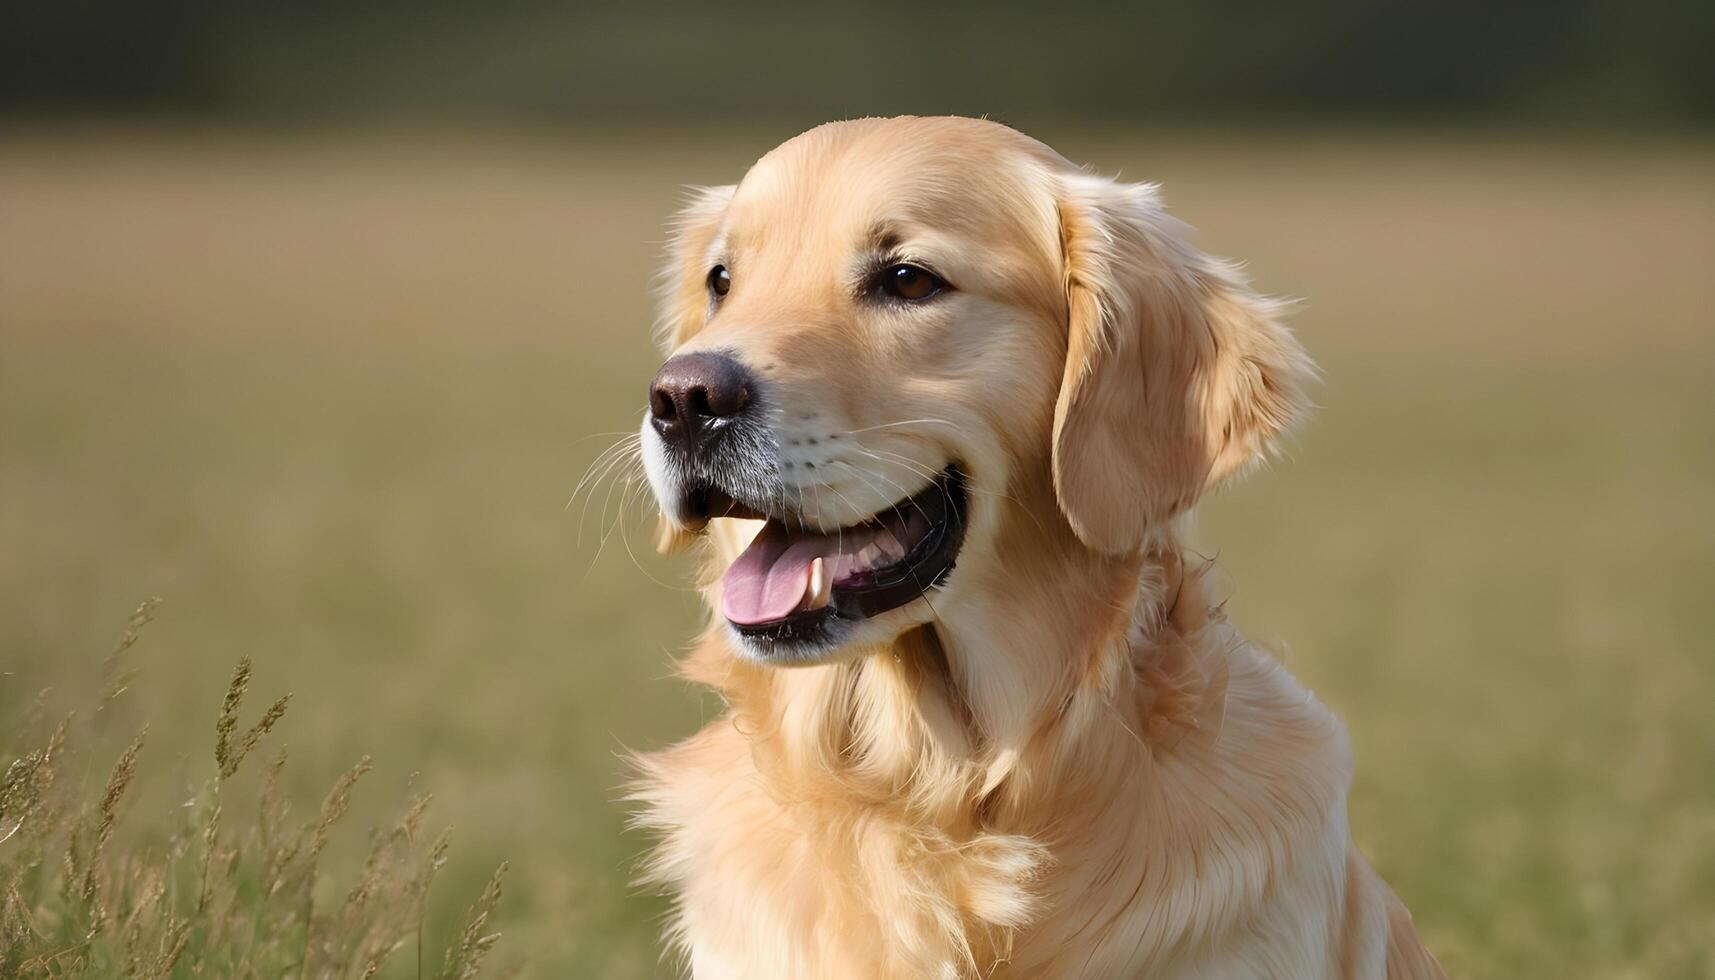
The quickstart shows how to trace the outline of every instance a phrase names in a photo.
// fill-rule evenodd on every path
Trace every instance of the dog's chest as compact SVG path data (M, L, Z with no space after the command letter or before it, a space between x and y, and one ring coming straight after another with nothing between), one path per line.
M680 928L698 977L949 977L1278 976L1286 964L1314 973L1327 963L1332 911L1338 908L1347 839L1343 804L1349 766L1341 733L1328 714L1270 661L1237 662L1219 739L1185 741L1133 771L1113 773L1111 797L1056 816L1061 833L1005 833L1003 829L955 836L881 811L780 803L753 764L745 738L723 721L661 758L664 800L654 813L666 833L659 864L680 889Z

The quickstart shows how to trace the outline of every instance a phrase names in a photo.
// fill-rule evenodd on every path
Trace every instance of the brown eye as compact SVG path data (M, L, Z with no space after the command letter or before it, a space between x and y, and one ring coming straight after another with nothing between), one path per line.
M710 272L708 276L708 287L716 297L724 297L731 289L731 276L725 266L717 265Z
M900 264L884 269L880 283L883 292L890 296L910 301L924 300L946 289L946 283L925 269L909 264Z

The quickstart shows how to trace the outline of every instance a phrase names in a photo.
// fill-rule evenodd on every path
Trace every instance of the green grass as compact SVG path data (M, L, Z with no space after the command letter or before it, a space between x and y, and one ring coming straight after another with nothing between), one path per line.
M392 827L373 831L368 851L351 882L335 894L321 859L371 762L365 756L339 777L307 819L296 818L280 788L288 754L280 749L266 764L248 814L235 776L287 713L291 696L278 697L251 723L240 723L253 670L249 659L239 660L216 715L210 774L176 810L124 843L115 842L128 791L136 780L149 729L140 730L114 762L98 797L86 798L79 785L112 712L141 673L131 653L159 603L151 598L138 607L101 668L102 686L82 718L74 711L52 722L41 698L21 720L0 788L0 968L5 977L361 977L427 975L457 980L476 978L499 935L485 931L499 899L506 864L500 866L473 905L465 927L439 963L425 963L422 926L430 887L447 858L447 834L429 838L423 828L430 796L414 795Z
M493 962L536 976L664 976L654 935L662 903L627 886L642 840L623 831L617 753L686 735L717 708L670 677L670 663L699 621L685 566L651 556L642 524L597 546L618 507L562 508L609 434L633 427L653 363L646 292L665 217L684 182L729 180L779 133L716 139L632 133L626 139L276 136L46 132L0 144L0 732L85 705L102 690L102 658L141 596L166 599L130 656L140 673L84 740L88 760L66 777L96 822L114 760L149 725L106 854L145 854L171 840L214 774L214 720L239 658L255 665L240 734L276 696L292 691L291 708L233 779L249 802L275 748L288 749L279 798L306 817L359 758L372 760L318 863L318 892L335 909L366 866L366 828L391 829L416 794L433 794L423 834L451 825L451 849L425 899L425 976L435 973L496 865L511 862ZM1349 721L1358 751L1354 830L1455 976L1701 977L1715 972L1715 388L1715 155L1708 147L1349 136L1153 138L1049 134L1068 155L1133 178L1157 179L1209 249L1246 258L1265 289L1307 298L1299 329L1328 372L1319 413L1282 462L1208 504L1199 535L1230 578L1235 616ZM223 820L236 835L261 817L255 804L234 801ZM398 953L384 975L414 976L415 957Z

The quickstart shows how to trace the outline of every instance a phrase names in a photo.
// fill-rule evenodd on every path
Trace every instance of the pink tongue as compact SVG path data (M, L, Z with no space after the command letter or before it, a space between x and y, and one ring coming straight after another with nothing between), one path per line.
M834 549L834 542L818 536L793 541L770 523L730 567L723 577L723 613L729 621L741 625L753 625L783 619L800 605L808 585L812 559Z
M855 564L857 550L880 537L888 532L871 529L846 529L841 533L826 535L788 532L782 525L770 521L723 576L722 604L723 615L736 625L756 625L784 619L800 606L808 589L812 560L821 556L828 565L828 572L838 583Z

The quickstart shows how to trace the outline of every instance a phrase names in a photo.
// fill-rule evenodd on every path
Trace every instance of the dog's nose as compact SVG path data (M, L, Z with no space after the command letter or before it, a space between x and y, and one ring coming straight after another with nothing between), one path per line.
M668 360L650 384L650 405L653 425L663 439L688 451L696 451L727 422L742 413L751 402L751 375L736 358L722 352L706 351L677 356Z

